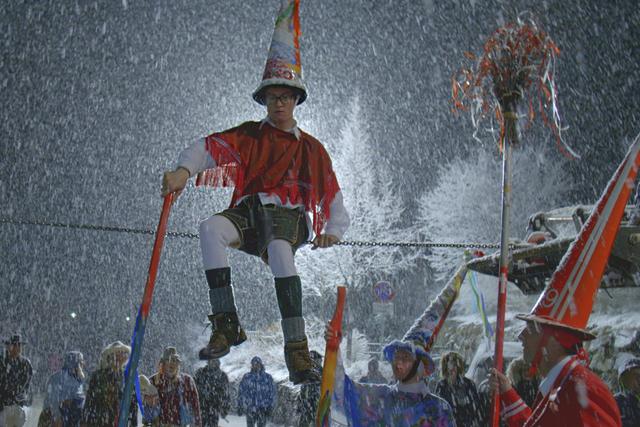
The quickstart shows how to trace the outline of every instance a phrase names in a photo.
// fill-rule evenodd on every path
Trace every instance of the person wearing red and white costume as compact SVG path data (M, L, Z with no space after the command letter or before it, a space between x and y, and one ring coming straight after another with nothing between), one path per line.
M274 276L277 299L282 319L285 359L289 372L289 379L295 384L320 381L309 354L302 308L302 286L294 262L295 251L313 236L313 248L328 248L341 239L350 222L329 154L318 140L298 128L293 109L307 99L307 91L302 81L298 38L300 29L299 16L299 0L284 1L278 17L262 81L253 94L253 99L267 108L267 115L263 120L246 122L234 128L212 134L197 141L180 154L176 169L164 173L162 194L181 193L190 177L197 175L196 185L229 186L235 187L229 208L202 222L200 226L200 238L204 268L210 291L212 335L207 346L199 351L200 359L206 360L223 357L232 347L247 340L237 315L226 248L232 247L262 258L269 266Z
M494 369L492 373L492 389L499 388L502 405L501 417L509 427L558 426L593 426L606 427L621 426L621 418L615 399L606 384L586 366L587 358L581 343L596 337L587 331L562 325L558 322L533 315L521 315L517 317L528 322L518 338L522 342L525 362L540 374L542 378L532 409L527 406L511 385L507 377Z

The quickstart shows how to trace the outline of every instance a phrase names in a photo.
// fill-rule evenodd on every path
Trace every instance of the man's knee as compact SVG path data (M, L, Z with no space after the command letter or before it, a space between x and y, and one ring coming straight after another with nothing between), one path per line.
M291 245L288 241L280 239L276 239L269 243L268 248L269 260L275 260L282 264L293 264L294 255L293 254L293 249Z
M293 249L288 241L279 239L270 242L268 246L268 263L275 277L285 277L297 275L297 273L294 261Z
M223 216L219 215L215 215L201 222L199 226L200 236L217 241L226 246L233 246L239 244L239 235L235 227L231 221Z

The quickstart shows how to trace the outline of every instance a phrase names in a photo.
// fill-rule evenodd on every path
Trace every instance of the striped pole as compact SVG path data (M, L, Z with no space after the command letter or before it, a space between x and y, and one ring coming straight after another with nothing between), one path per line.
M512 146L518 141L517 130L517 116L515 102L506 102L502 105L503 109L505 127L503 139L503 175L502 198L501 231L501 237L498 304L497 305L496 334L494 360L494 368L503 373L503 350L508 277L509 257L509 247L508 243L510 228L511 195L512 185L512 168L511 164ZM496 390L493 397L493 410L492 427L498 427L500 416L500 392Z
M127 364L125 372L125 384L119 412L116 422L116 427L126 427L128 422L132 390L138 379L137 374L137 369L143 342L146 325L150 310L157 273L171 206L173 201L173 192L165 196L159 223L157 229L149 270L142 301L137 317L132 339L132 348L131 355Z

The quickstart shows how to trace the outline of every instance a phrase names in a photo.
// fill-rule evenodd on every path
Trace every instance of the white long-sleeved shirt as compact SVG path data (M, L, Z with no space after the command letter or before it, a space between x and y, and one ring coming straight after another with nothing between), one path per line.
M194 143L182 151L179 156L176 167L182 167L189 171L190 177L208 169L212 169L216 167L216 163L206 148L205 138L200 138ZM325 227L324 233L333 235L341 239L348 228L350 224L350 218L344 204L342 193L338 190L330 206L331 215ZM258 193L262 204L271 204L288 208L304 208L303 204L295 204L287 199L283 204L278 196L265 193ZM300 138L300 131L296 125L287 131L294 134L299 141ZM313 229L310 217L306 214L308 231L311 237ZM275 126L267 117L260 122L262 127L266 122L275 127Z

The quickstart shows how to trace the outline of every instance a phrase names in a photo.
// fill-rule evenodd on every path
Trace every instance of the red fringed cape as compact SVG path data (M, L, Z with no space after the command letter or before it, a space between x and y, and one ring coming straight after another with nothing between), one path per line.
M301 204L305 206L305 211L313 213L313 227L315 234L319 235L330 217L330 206L336 194L340 189L328 154L320 142L308 134L300 131L300 141L292 133L280 130L266 123L254 122L245 122L239 126L222 132L212 134L206 137L206 148L216 163L217 167L200 173L195 184L219 187L236 186L229 206L234 207L242 197L259 193L278 196L283 204L288 200L293 204Z

